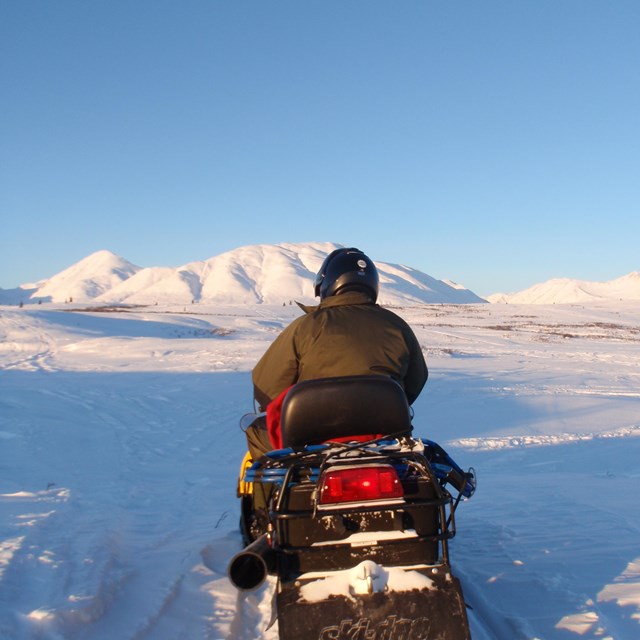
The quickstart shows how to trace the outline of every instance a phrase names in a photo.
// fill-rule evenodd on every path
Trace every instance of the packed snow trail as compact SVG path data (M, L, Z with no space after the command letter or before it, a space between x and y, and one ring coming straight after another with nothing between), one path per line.
M478 494L461 509L458 535L451 546L454 565L463 575L463 587L477 617L500 638L570 638L580 628L582 638L634 638L638 633L638 614L640 610L640 576L624 579L625 569L640 558L640 506L634 497L640 489L640 475L638 471L639 439L613 439L515 449L493 453L458 453L484 469L480 477ZM627 584L628 606L621 608L622 597L616 602L610 596L620 582ZM499 502L486 503L499 497Z
M14 521L14 529L22 534L19 548L14 549L2 579L3 608L21 611L19 618L46 628L49 619L55 618L54 628L68 638L79 632L78 625L92 625L90 637L128 637L132 632L139 634L177 594L186 571L197 563L201 549L209 543L217 525L230 526L234 481L228 466L216 462L225 451L240 450L242 435L236 425L240 410L236 402L217 397L215 411L209 406L212 388L226 389L234 397L234 385L247 386L243 374L202 375L57 373L52 377L41 373L6 372L2 376L3 387L10 388L14 424L21 426L7 442L3 476L11 481L0 497L5 522ZM41 425L26 419L30 405L42 407ZM145 621L132 629L131 621L137 618ZM9 638L16 630L9 627Z

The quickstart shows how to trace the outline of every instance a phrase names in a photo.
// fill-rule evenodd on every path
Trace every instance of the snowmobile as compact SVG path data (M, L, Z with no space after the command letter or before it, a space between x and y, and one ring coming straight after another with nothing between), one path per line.
M277 578L275 610L280 639L339 640L464 640L471 637L461 587L450 567L448 541L456 535L455 510L461 500L472 496L476 487L475 471L463 471L440 446L429 440L412 437L412 413L400 384L384 376L357 376L306 381L293 386L284 399L281 417L282 449L272 451L257 460L244 459L238 485L241 508L240 527L246 547L232 558L227 570L230 580L240 590L256 590L270 574ZM258 492L263 492L267 508L264 514L254 508ZM358 441L331 441L348 435Z

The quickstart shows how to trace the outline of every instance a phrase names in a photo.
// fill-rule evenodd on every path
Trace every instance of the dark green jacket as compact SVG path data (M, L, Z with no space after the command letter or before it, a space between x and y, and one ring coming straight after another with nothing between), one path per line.
M254 396L263 409L283 391L295 383L311 379L342 376L380 374L389 376L401 383L410 404L416 399L427 380L428 372L421 348L414 333L406 322L396 314L377 305L364 293L349 292L324 299L317 307L302 307L307 313L292 322L273 342L253 370Z

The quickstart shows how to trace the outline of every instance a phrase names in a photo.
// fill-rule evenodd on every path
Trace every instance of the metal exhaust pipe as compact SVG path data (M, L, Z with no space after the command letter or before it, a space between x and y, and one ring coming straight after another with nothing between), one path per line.
M262 585L268 574L275 569L276 559L275 554L268 541L268 534L265 533L232 558L228 566L228 576L233 585L240 590L253 590Z

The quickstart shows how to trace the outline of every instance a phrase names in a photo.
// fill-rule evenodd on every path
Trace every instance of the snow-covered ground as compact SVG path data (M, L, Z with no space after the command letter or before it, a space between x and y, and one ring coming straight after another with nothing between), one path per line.
M301 312L296 307L267 305L150 307L113 312L71 312L68 304L0 308L0 638L7 639L176 640L277 638L276 627L265 630L271 615L272 581L255 593L237 594L226 578L227 561L240 547L235 475L245 446L238 419L252 408L250 370L280 329ZM474 639L640 638L640 302L601 306L432 305L397 309L417 332L430 366L431 378L416 406L416 432L444 444L462 466L475 466L480 480L477 494L457 510L458 535L452 545L452 560L469 604Z

